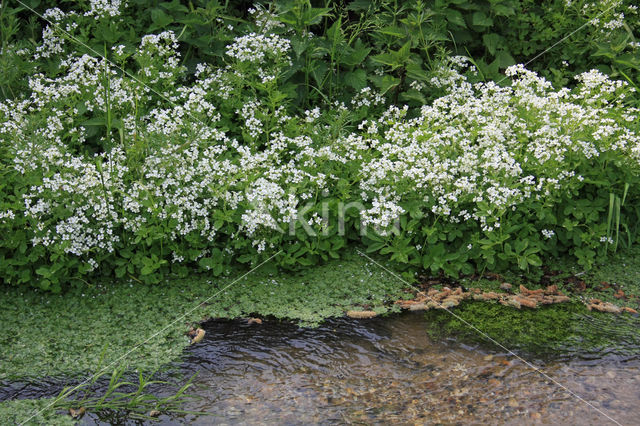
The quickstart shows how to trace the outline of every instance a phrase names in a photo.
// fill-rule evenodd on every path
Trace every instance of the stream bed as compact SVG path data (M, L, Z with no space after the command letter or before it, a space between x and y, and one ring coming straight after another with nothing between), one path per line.
M186 361L187 371L198 372L192 394L202 397L186 408L211 413L214 417L180 419L195 424L225 423L230 424L282 423L286 424L329 423L519 423L532 421L556 424L603 424L614 420L622 424L636 424L640 416L640 352L626 350L622 356L615 351L593 354L564 354L553 359L534 359L522 353L522 359L497 348L493 352L490 345L470 346L455 340L431 341L426 332L427 323L423 314L406 313L401 315L363 320L343 319L330 320L318 328L308 329L277 321L249 325L241 321L214 321L205 325L206 335L202 342L190 348ZM543 370L547 377L533 370L524 360Z
M515 424L532 423L555 424L636 424L640 418L640 347L635 329L615 348L602 347L595 351L567 350L543 356L520 350L510 353L490 343L465 343L452 337L432 339L427 331L431 324L423 313L407 313L359 320L345 318L328 320L317 328L302 328L293 323L264 319L261 324L250 324L245 320L213 320L203 324L206 334L202 341L189 347L171 374L187 378L197 373L189 393L195 396L184 409L208 413L202 416L185 415L175 416L162 415L155 421L136 421L118 416L87 414L80 424L189 424L198 425L221 424L440 424ZM55 395L59 391L53 383L42 382L37 386L6 386L1 399L31 398ZM606 321L613 334L618 316L611 316ZM540 368L545 374L534 371L528 363ZM165 389L154 389L155 394L163 394Z

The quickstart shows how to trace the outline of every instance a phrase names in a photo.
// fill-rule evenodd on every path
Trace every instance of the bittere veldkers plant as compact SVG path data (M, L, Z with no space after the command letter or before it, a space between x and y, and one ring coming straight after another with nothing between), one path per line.
M511 86L470 82L467 77L477 72L463 57L453 57L435 69L431 80L412 87L426 96L438 91L442 96L416 110L403 106L384 107L384 98L370 86L360 89L350 103L328 102L299 112L287 81L287 69L295 59L295 47L278 25L261 25L262 32L251 31L228 41L222 66L200 64L191 78L182 64L178 38L171 30L143 36L135 53L118 46L106 50L131 71L128 76L108 62L88 54L70 53L61 61L58 75L36 72L29 81L30 97L0 102L0 277L8 284L29 284L57 292L68 282L81 283L96 273L156 283L171 273L185 275L196 269L224 274L234 262L255 263L281 251L276 260L282 267L295 268L338 256L344 246L357 241L408 266L454 275L485 269L539 266L545 257L571 254L587 267L611 242L610 199L620 197L616 214L625 245L636 241L639 160L638 110L624 107L625 96L634 89L595 70L578 76L575 89L554 89L548 81L518 65L507 69Z

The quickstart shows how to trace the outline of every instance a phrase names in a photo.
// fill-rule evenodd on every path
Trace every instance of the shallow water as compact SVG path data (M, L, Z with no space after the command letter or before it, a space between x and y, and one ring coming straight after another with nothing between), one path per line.
M422 313L405 314L364 320L332 319L316 329L300 328L292 323L264 320L262 324L249 325L244 321L210 321L203 326L207 333L203 341L189 348L179 369L185 377L198 372L190 393L197 397L184 409L207 412L208 416L171 417L163 415L154 424L300 424L371 423L375 424L472 423L507 424L537 423L556 424L605 424L614 420L622 424L637 424L640 417L640 347L637 334L624 336L618 348L599 348L597 352L567 351L551 358L535 359L529 354L518 352L522 358L488 346L470 346L456 340L432 341L426 331L429 324ZM36 384L12 384L4 389L0 399L29 398L55 395L59 390L56 382L43 382ZM120 418L90 414L83 418L82 424L139 423ZM546 376L534 371L523 358L542 369ZM612 316L607 326L615 329L616 317ZM155 392L162 394L167 390L158 387Z
M204 326L207 333L203 342L189 349L187 359L188 371L199 371L192 394L203 397L186 408L211 413L217 417L180 419L195 424L225 423L230 424L283 423L441 423L518 423L535 421L556 424L601 424L614 419L623 424L636 424L640 416L640 359L636 356L608 354L603 358L566 356L561 359L534 362L548 377L536 372L515 356L453 341L432 342L425 332L427 325L423 315L407 313L402 315L364 320L339 319L330 321L316 329L302 329L290 324L274 321L251 325L238 321L215 321Z

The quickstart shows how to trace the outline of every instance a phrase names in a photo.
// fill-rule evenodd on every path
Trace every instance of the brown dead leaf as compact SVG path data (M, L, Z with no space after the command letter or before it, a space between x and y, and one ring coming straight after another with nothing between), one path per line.
M81 418L85 413L85 411L86 411L84 407L80 407L79 409L69 408L69 414L70 414L72 418L77 419Z

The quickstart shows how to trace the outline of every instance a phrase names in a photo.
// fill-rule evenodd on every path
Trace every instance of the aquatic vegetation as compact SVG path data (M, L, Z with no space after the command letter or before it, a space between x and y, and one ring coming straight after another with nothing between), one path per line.
M140 285L134 281L127 282L95 281L93 285L67 291L64 295L14 288L4 288L0 294L0 374L0 381L31 381L43 378L87 377L94 370L104 351L104 365L112 363L159 330L169 326L164 333L136 348L126 359L130 369L147 373L168 368L171 362L178 361L190 342L187 323L197 328L200 322L209 318L224 318L261 317L273 320L287 319L306 326L317 325L326 318L343 316L345 311L368 305L379 313L400 311L391 302L402 297L405 285L349 249L342 259L294 273L276 274L274 270L261 269L234 284L205 304L201 303L229 285L242 271L225 278L214 279L209 276L192 276L186 279L176 279L153 286ZM197 305L196 310L179 322L169 324Z
M20 424L25 422L30 419L31 424L44 424L54 426L67 426L76 425L77 423L70 415L60 415L52 405L55 400L54 398L43 398L41 399L25 399L6 401L0 402L0 420L6 424ZM35 417L34 413L39 413Z
M128 367L148 372L179 358L184 348L206 338L197 324L207 319L244 317L257 326L263 318L289 318L311 326L331 316L370 317L401 309L389 303L407 296L403 285L353 254L354 245L389 260L410 282L420 273L456 278L478 273L518 270L540 276L540 267L558 258L571 258L588 270L613 252L637 244L640 215L640 128L637 87L637 7L629 0L535 2L531 1L333 2L315 8L309 0L281 1L255 5L246 11L213 1L161 2L102 0L65 4L47 1L0 5L0 283L4 286L0 313L0 379L83 374L92 369L103 347L110 362L192 305L199 309L130 356ZM527 348L567 341L577 336L556 327L583 311L577 304L516 313L510 308L568 301L563 293L573 282L550 283L507 296L494 292L432 294L438 301L490 325ZM623 301L629 314L635 312L633 294L620 286L600 287L577 284L589 308L615 312ZM89 397L69 407L77 417L107 401L117 410L129 410L141 403L147 416L158 414L157 400L134 399L131 405ZM583 26L588 33L534 58L533 44L555 47L557 39ZM259 273L223 289L237 271L274 257ZM481 299L502 302L472 309L463 299ZM414 311L432 306L425 300L409 305ZM522 34L532 35L537 43L522 43ZM458 331L450 317L442 329ZM549 335L526 333L547 326ZM511 323L490 320L495 314Z
M546 306L537 309L517 310L507 306L482 302L464 302L455 311L456 317L436 309L425 313L429 323L427 332L435 338L453 336L464 341L480 343L494 348L494 344L466 324L471 324L509 349L515 349L539 357L558 357L567 356L586 357L603 355L614 351L619 356L637 358L640 354L638 347L640 340L636 330L640 321L637 316L625 315L614 316L609 313L589 312L583 304L577 302Z
M138 374L137 381L133 381L125 377L126 368L121 366L114 369L111 373L101 370L98 365L98 372L92 376L91 380L76 386L67 387L61 391L52 404L53 409L62 409L66 411L75 419L79 419L87 413L95 413L99 412L103 415L107 412L114 412L125 416L130 419L149 420L161 414L198 414L183 410L182 406L190 397L186 392L192 385L193 376L169 396L159 397L151 393L151 387L173 385L166 381L152 380L141 373ZM109 376L109 382L101 395L94 389L97 383L105 376Z

